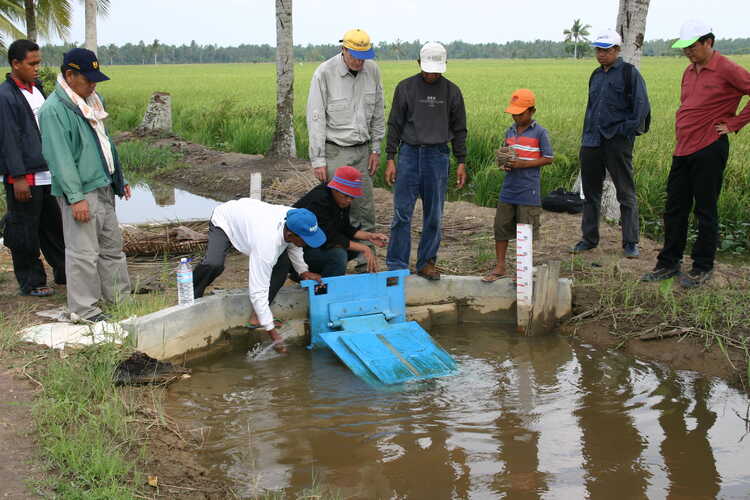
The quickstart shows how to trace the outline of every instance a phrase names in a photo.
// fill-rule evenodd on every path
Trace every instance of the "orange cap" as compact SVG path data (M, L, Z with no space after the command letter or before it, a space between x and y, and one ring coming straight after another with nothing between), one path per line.
M529 108L535 106L535 95L530 89L518 89L513 93L509 104L505 111L506 113L515 114L521 114Z

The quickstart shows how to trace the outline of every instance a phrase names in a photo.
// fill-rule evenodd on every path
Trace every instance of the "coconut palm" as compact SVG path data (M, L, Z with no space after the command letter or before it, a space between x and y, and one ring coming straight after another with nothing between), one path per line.
M565 35L565 42L574 42L574 58L577 59L578 55L577 48L580 41L587 42L589 41L587 37L591 34L588 30L591 26L587 24L583 26L580 19L575 19L571 28L563 30L563 34Z
M7 36L12 39L23 37L23 33L17 28L17 24L23 17L24 12L22 3L18 0L0 0L0 46L5 47L5 37Z
M49 37L55 35L64 39L68 38L71 21L72 4L70 0L5 0L12 3L22 4L24 13L23 18L26 28L26 38L36 41L39 36ZM110 0L96 0L98 13L105 15L109 12Z

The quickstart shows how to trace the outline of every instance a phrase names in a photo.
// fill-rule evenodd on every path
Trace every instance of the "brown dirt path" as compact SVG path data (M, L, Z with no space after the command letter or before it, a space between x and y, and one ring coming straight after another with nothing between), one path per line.
M0 359L0 498L7 499L22 499L39 498L25 481L39 475L39 467L34 465L36 446L33 438L34 426L30 414L35 388L29 381L21 379L17 376L16 370L6 368L5 364Z

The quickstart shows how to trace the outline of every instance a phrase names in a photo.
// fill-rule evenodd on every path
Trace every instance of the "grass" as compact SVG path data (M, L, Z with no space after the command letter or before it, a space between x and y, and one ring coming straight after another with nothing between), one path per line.
M182 156L166 148L153 146L144 141L134 140L119 144L117 148L122 167L130 183L134 184L144 179L157 177L164 174L172 172L184 166L181 160Z
M577 287L590 287L597 291L599 301L593 313L597 317L609 320L612 326L610 333L623 339L623 341L649 333L662 333L674 330L680 330L700 341L706 349L717 347L725 354L728 363L734 370L746 391L750 386L750 311L747 307L750 302L750 289L746 279L740 278L721 286L705 286L689 290L677 286L674 277L654 285L641 283L638 276L621 272L616 264L600 268L592 268L576 255L563 266L577 278ZM731 347L736 352L745 355L739 366L727 350Z
M136 466L143 457L143 449L139 446L134 426L130 425L129 410L119 390L113 386L113 371L123 356L122 348L113 344L102 344L80 350L63 359L51 357L41 370L39 381L45 390L36 401L33 412L39 434L39 442L50 470L59 472L50 476L45 485L62 498L119 499L132 499L136 490L132 484L142 484Z

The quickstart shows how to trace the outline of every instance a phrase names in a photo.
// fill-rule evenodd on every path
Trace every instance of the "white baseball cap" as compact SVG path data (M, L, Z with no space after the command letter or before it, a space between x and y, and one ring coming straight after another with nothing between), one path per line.
M443 73L446 71L447 61L447 52L445 48L442 44L435 42L428 42L420 49L420 66L422 70L427 73Z
M621 46L622 42L621 37L617 31L610 29L608 29L597 34L593 41L591 45L595 47L606 49L610 48L614 46Z
M701 37L713 32L712 28L703 21L695 20L689 20L684 22L680 31L680 37L672 46L672 48L684 48L689 46L696 42Z

